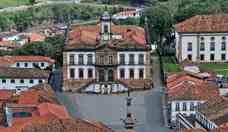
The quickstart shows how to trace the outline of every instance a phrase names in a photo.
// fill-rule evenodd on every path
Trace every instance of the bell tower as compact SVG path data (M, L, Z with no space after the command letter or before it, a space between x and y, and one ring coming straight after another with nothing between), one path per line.
M111 16L110 15L106 10L101 17L101 21L100 19L101 23L101 30L100 28L101 40L103 41L107 41L111 39Z

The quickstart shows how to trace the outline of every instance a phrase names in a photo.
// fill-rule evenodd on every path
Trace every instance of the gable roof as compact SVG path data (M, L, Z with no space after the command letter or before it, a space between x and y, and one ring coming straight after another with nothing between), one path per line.
M54 64L55 62L56 61L50 58L51 57L41 56L0 56L0 65L7 65L12 64L18 62L47 62L51 64Z
M65 47L64 49L66 50L79 49L95 49L96 47L100 42L100 24L96 24L98 25L83 25L74 27L72 31L69 34L69 38L68 43ZM120 48L123 46L123 48L125 48L124 46L129 46L129 47L133 46L135 48L139 47L144 49L148 48L146 44L145 33L144 29L140 27L136 26L126 26L116 25L112 24L111 29L112 34L115 35L121 35L122 38L118 39L113 38L108 42L107 43L113 47Z
M31 78L31 79L33 78L48 79L49 77L50 72L45 70L42 70L34 68L18 68L4 67L0 67L0 77L3 78Z
M176 32L181 33L221 33L228 32L228 14L221 14L219 15L197 15L177 24L176 25Z
M199 78L196 76L192 76L191 74L179 73L180 74L173 75L172 74L170 79L168 76L167 83L167 87L166 91L168 95L169 100L207 100L211 98L212 97L217 97L219 96L219 92L218 87L214 84L209 83L200 78Z
M19 97L18 98L18 103L21 104L38 104L43 103L45 102L58 104L59 103L56 98L54 91L53 91L51 86L50 85L46 83L41 83L43 84L39 84L34 86L30 88L26 91L22 91Z

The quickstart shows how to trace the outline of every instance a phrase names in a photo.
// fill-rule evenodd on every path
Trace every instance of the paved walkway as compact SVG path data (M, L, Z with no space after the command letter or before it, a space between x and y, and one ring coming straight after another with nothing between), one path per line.
M125 103L127 94L115 95L111 96L105 95L92 95L61 93L57 93L59 99L66 107L71 115L75 117L80 117L85 119L96 120L101 121L108 125L118 132L122 132L123 126L120 119L125 117L126 109ZM160 68L157 57L153 57L154 66L154 80L155 88L151 90L140 92L132 92L133 102L132 110L133 114L137 121L137 124L135 130L137 132L169 132L170 130L164 127L164 123L162 113L162 108L161 99L163 92L161 87L160 76Z

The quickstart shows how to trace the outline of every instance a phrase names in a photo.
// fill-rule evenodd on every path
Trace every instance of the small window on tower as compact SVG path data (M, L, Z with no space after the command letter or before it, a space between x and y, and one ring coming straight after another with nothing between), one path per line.
M108 33L108 25L104 25L104 33Z

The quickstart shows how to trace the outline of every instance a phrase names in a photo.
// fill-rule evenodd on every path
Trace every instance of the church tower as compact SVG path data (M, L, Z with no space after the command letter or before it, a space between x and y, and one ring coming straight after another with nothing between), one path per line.
M110 14L106 11L107 12L104 12L101 18L101 30L100 28L101 40L103 41L107 41L111 39L111 18Z

